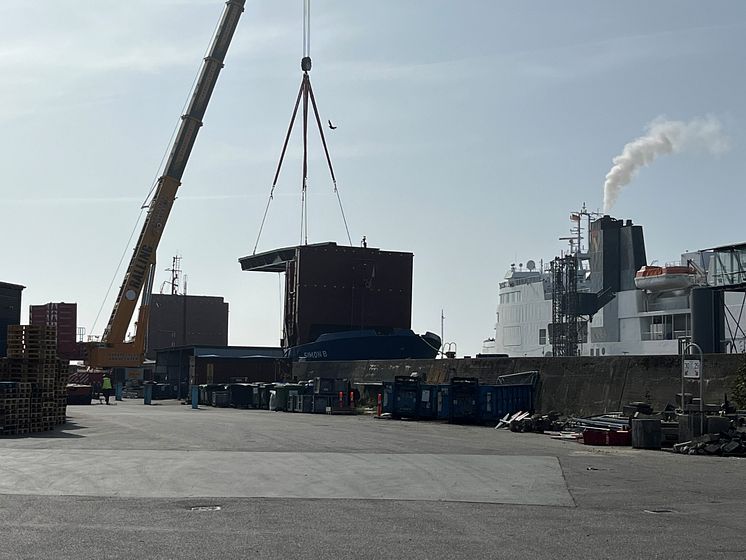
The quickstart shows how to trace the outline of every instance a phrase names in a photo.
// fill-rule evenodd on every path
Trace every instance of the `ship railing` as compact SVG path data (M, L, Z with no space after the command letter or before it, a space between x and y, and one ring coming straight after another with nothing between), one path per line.
M675 330L673 331L643 331L641 334L641 341L676 340L680 338L691 337L691 330Z
M538 273L537 275L523 278L514 279L510 279L505 282L500 283L500 288L507 287L511 287L542 282L542 278Z

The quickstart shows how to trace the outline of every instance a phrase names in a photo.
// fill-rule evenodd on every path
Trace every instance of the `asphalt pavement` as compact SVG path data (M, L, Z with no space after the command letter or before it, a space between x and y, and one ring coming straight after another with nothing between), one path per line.
M484 558L588 559L687 558L741 559L746 557L746 459L703 457L617 447L591 447L538 434L519 434L483 427L375 419L370 416L337 416L190 407L171 401L156 401L150 406L127 399L114 405L68 406L69 423L49 433L0 438L0 558L228 559L233 558L479 559Z

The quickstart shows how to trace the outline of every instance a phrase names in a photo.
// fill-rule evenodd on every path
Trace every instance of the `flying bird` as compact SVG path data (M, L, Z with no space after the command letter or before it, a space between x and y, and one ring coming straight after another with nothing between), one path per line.
M329 128L333 130L337 128L337 126L334 126L330 120L328 120L328 122Z

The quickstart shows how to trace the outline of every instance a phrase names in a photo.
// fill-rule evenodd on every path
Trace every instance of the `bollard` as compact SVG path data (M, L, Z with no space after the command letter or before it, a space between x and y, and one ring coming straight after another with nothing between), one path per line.
M123 386L121 382L119 382L115 384L115 400L118 401L122 401L123 399Z
M382 399L382 395L380 392L377 397L377 414L379 417L382 416L383 410Z
M199 387L195 385L194 384L191 388L191 405L192 409L198 409L199 401Z
M152 384L148 383L146 384L145 384L143 388L144 400L144 404L146 405L150 405L152 400L152 388L153 390Z

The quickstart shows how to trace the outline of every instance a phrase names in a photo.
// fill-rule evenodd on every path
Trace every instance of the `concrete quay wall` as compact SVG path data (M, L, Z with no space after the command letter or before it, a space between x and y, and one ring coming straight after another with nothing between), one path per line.
M461 359L334 362L300 362L293 364L292 375L298 379L307 379L315 377L347 377L356 382L369 382L391 380L398 375L408 375L417 372L430 383L447 383L452 377L477 377L483 384L496 384L498 376L534 370L539 372L537 410L541 412L556 411L569 415L588 415L621 410L624 404L634 401L647 401L657 409L674 402L681 389L681 358L677 356L609 356L605 357L531 358L465 358ZM733 386L736 371L745 356L734 354L711 354L704 356L705 402L720 403ZM695 382L687 381L685 390L697 397L700 389Z

